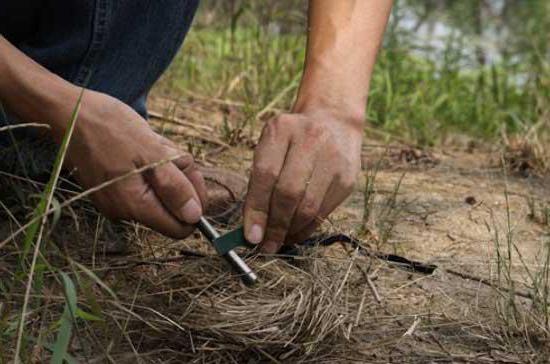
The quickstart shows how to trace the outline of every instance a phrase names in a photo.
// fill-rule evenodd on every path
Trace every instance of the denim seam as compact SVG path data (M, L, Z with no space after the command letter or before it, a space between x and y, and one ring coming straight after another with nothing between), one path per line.
M76 85L85 87L89 80L93 71L94 63L97 59L104 48L107 40L109 31L108 24L111 13L111 0L96 0L95 10L93 24L92 35L89 48L79 68L76 76L74 82Z

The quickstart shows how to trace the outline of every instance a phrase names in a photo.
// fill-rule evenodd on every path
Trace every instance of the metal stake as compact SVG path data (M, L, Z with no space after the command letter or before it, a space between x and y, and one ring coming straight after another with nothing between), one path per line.
M257 281L258 277L239 255L232 249L223 255L224 258L240 276L243 281L246 285L253 285ZM206 238L212 243L217 239L221 237L218 231L202 216L200 220L197 224L197 227Z

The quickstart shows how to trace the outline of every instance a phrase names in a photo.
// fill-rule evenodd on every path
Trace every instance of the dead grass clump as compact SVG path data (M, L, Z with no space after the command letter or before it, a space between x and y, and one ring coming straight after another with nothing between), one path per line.
M250 262L260 276L261 284L252 289L244 287L235 276L227 272L221 259L209 256L187 261L183 264L155 266L148 266L134 273L130 280L141 282L140 295L130 309L135 313L130 318L130 342L147 344L139 349L142 353L161 347L179 352L180 359L207 361L245 362L253 358L260 360L274 360L311 361L339 357L337 351L347 344L360 322L361 311L374 299L356 293L364 292L369 284L357 266L366 264L367 257L323 258L318 255L298 258L294 262L256 258Z
M523 177L527 177L541 175L547 171L549 167L548 158L548 153L546 149L542 144L530 142L527 138L516 138L508 139L504 147L503 156L504 161L513 174Z

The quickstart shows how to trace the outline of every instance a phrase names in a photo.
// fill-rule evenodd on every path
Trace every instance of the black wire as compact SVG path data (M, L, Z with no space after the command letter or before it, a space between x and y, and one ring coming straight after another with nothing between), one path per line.
M375 257L388 262L395 266L408 271L429 275L433 273L437 267L436 265L411 260L401 256L393 254L387 254L379 252L373 252L366 248L364 244L359 240L348 235L344 234L333 234L331 235L323 235L310 238L294 246L284 246L279 253L288 256L298 256L303 254L298 247L309 248L320 246L327 247L332 245L335 243L342 243L349 244L355 249L357 248L362 254Z

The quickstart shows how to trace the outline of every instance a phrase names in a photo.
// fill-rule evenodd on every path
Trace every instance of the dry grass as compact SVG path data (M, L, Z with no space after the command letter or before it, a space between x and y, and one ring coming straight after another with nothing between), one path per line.
M543 176L549 171L550 165L550 151L548 146L550 138L549 130L550 118L550 105L549 100L539 100L539 117L536 123L530 126L525 126L523 132L517 135L509 136L503 134L503 156L504 160L511 172L523 177L528 177L532 175L539 176Z

